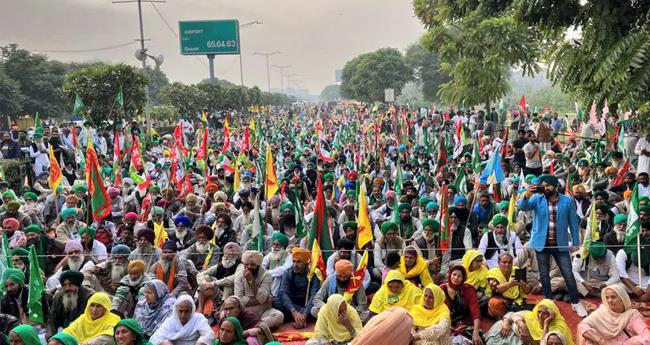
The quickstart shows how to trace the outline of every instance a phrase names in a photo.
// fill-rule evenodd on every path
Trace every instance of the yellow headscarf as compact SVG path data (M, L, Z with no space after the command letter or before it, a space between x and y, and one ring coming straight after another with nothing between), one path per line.
M404 255L401 256L399 269L401 274L403 275L405 279L411 279L419 276L421 285L426 286L434 283L430 275L427 262L423 259L419 249L413 246L407 246L404 251L411 249L416 251L417 255L416 262L413 268L407 271L406 264L405 265Z
M467 250L462 259L462 265L466 268L467 272L467 278L466 283L473 286L476 289L483 288L487 288L487 276L488 268L483 265L477 270L470 272L470 265L477 257L481 256L480 251L473 249L469 249L471 250Z
M522 292L517 284L507 290L500 295L508 299L514 300L516 304L521 304L526 295L523 291ZM509 279L514 277L514 273L517 266L513 265L511 271L511 277L506 278L498 267L488 270L486 277L488 279L495 279L501 284L508 283ZM493 292L489 284L488 285L486 290L486 294L489 298L493 296Z
M446 296L443 290L438 286L434 284L429 284L423 289L426 294L426 290L430 290L434 296L434 304L432 309L426 309L424 305L424 293L419 304L412 308L410 312L413 318L413 325L420 327L427 327L436 324L445 319L450 320L450 312L446 304L445 305Z
M314 331L315 331L315 337L317 338L321 337L328 340L334 340L340 343L352 341L352 336L346 328L339 320L339 309L341 305L345 303L347 307L347 316L358 335L363 327L358 314L356 310L346 303L344 297L339 294L333 294L327 299L327 303L320 309Z
M381 288L377 292L373 298L369 310L374 313L378 314L389 308L398 307L402 307L410 311L412 307L418 304L422 295L422 291L409 281L405 280L402 274L396 270L391 270L388 273ZM388 283L394 281L402 281L403 287L398 296L391 293L388 287Z
M111 308L111 301L109 296L105 293L101 292L97 292L91 296L86 305L85 312L69 325L63 332L76 337L79 343L83 343L96 337L102 335L107 335L112 337L115 325L120 321L120 317L110 312ZM90 308L91 304L98 304L105 308L105 312L103 316L95 320L92 320L90 312Z
M557 306L550 299L543 299L534 307L533 311L525 313L524 320L531 336L534 340L538 341L542 338L543 332L543 324L540 324L538 318L538 311L540 306L544 306L554 313L555 315L549 326L548 332L559 332L565 337L569 345L573 345L574 344L571 331Z

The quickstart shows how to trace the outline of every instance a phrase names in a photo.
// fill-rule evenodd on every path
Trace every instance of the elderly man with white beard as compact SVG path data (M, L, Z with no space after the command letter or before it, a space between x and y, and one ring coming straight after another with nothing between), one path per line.
M79 232L80 229L87 226L86 224L78 220L77 219L77 208L66 208L61 211L60 216L62 221L56 229L56 238L61 241L75 240L79 240L80 237Z
M218 264L221 254L219 248L214 244L209 242L214 237L214 232L210 226L206 225L199 225L194 234L194 243L185 249L179 252L179 258L182 260L189 260L193 265L193 270L196 275L196 271L201 271Z
M55 333L59 332L84 313L85 307L90 296L95 292L81 285L85 277L80 271L68 270L61 275L60 280L62 287L53 297L49 316L49 320L52 324Z
M241 261L242 249L238 244L232 242L225 245L223 252L223 256L221 261L218 265L212 266L197 274L197 282L200 286L199 293L204 290L211 288L218 289L221 291L221 301L233 295L234 291L234 283L235 273L243 269L243 266Z
M503 253L507 253L516 258L517 256L521 254L523 247L519 238L515 232L508 231L507 227L509 224L507 217L497 213L491 220L491 224L494 228L483 235L478 246L478 250L485 260L485 261L490 269L498 267L498 257Z
M176 245L179 250L183 250L187 248L192 240L192 235L189 230L192 225L190 218L184 215L179 215L174 218L174 224L175 226L173 232L169 236L169 240L174 241Z
M152 279L149 275L145 273L145 265L143 261L139 260L134 260L129 262L127 269L128 274L123 277L113 299L112 304L111 311L116 314L125 317L132 317L134 313L136 305L139 299L144 296L144 286Z
M271 291L273 296L279 296L280 288L282 281L282 277L287 269L290 269L292 265L292 256L286 249L289 244L289 238L282 233L277 232L272 235L271 240L272 243L270 252L263 258L262 265L273 278Z
M253 218L251 211L254 208L252 203L249 201L244 201L241 206L242 214L235 218L233 225L233 229L240 238L244 230L244 228L252 222Z
M615 256L618 252L618 251L624 248L624 242L626 233L627 221L627 215L623 214L619 214L614 217L613 223L614 223L613 229L606 234L603 238L603 242L607 245L607 249L611 250Z
M59 278L63 272L68 270L79 271L86 270L94 267L94 262L88 257L84 257L83 252L83 245L78 241L70 240L66 243L65 250L66 257L58 264L56 272L52 276L47 279L46 285L47 291L53 292L60 288L61 286Z
M167 286L170 294L174 295L176 297L185 292L189 292L190 288L188 279L188 275L185 263L177 257L178 250L174 241L168 240L164 242L162 249L162 259L149 268L149 274L156 279L163 281Z
M154 247L153 244L155 240L155 232L151 229L146 228L140 230L136 233L137 243L137 248L130 253L129 257L129 261L142 260L145 264L145 271L146 271L162 258L162 250Z
M129 263L128 257L131 251L126 245L119 244L113 247L109 259L96 265L89 269L83 271L85 277L83 285L97 292L105 292L111 295L114 295L120 285L121 280L126 276L128 272L127 268Z

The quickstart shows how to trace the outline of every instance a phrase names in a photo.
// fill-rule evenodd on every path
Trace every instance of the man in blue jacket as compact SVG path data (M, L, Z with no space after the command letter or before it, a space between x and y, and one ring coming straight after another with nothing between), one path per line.
M546 299L553 299L549 274L550 268L549 260L552 255L560 269L561 273L564 278L573 309L580 317L584 317L588 314L584 308L579 302L579 297L575 278L572 271L572 261L570 251L576 251L580 243L578 221L575 204L571 198L558 193L558 179L551 175L541 175L540 180L545 193L535 195L537 186L530 186L516 206L521 210L534 212L533 222L529 246L535 249L540 272L542 287ZM571 247L569 243L569 228L571 237Z

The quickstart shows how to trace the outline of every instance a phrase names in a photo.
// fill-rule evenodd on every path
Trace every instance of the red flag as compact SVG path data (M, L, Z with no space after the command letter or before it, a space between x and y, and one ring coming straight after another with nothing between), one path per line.
M73 126L71 129L72 139L72 143L75 150L77 149L78 145L78 141L75 129Z
M523 114L528 114L527 107L527 105L524 94L523 96L522 94L521 100L520 98L519 106Z
M138 139L134 135L133 140L133 145L131 151L131 162L137 171L141 171L144 167L142 163L142 160L139 149L139 143Z
M179 147L184 155L187 155L189 151L184 145L183 134L183 127L181 122L176 128L175 126L173 137L174 135L174 145Z
M208 129L204 127L203 132L203 136L202 140L201 145L197 151L196 155L196 159L205 161L205 160L207 156L208 134Z
M444 136L440 139L439 149L437 173L440 173L448 162L449 162L447 157L446 150L444 142Z
M250 138L249 129L247 126L244 131L244 136L243 141L241 145L241 151L244 152L248 152L250 148Z
M92 214L94 220L100 220L107 217L111 214L111 199L107 193L106 189L104 186L99 169L99 162L95 151L91 144L88 146L86 154L86 178L91 199Z
M120 131L116 131L115 133L113 153L113 169L115 174L114 185L117 187L121 186L122 171L121 166L121 155L119 141L120 136L119 135Z
M624 164L619 171L616 177L612 183L612 187L617 187L621 185L625 182L624 180L626 175L628 174L630 167L630 160L628 156Z
M221 153L225 153L230 147L230 133L229 124L227 120L226 121L224 127L224 144Z
M554 175L554 164L555 163L551 162L549 170L549 174L552 175Z

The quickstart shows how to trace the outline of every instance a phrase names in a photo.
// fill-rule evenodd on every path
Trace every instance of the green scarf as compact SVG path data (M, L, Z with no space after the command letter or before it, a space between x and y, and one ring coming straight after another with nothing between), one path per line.
M243 336L243 329L238 319L233 317L227 317L221 322L225 321L229 321L234 325L235 329L236 337L234 341L228 344L223 343L217 338L213 344L214 345L247 345L247 342Z

